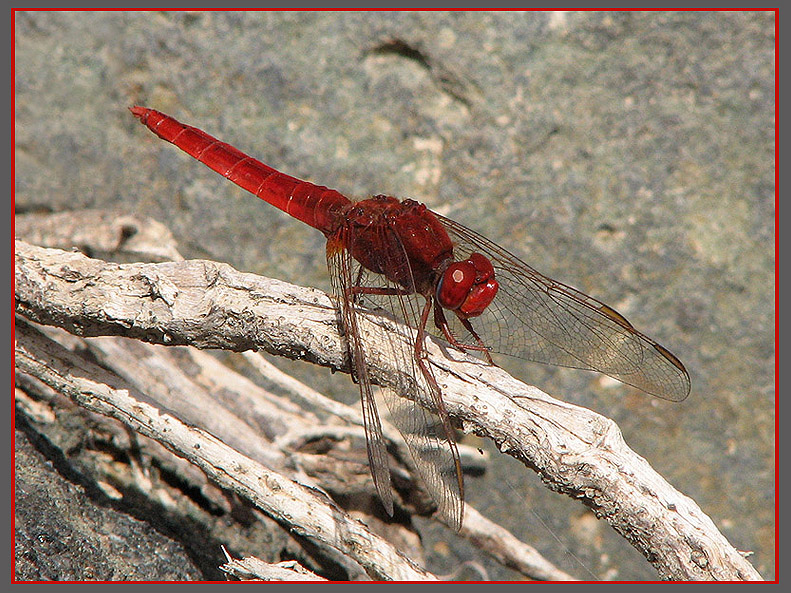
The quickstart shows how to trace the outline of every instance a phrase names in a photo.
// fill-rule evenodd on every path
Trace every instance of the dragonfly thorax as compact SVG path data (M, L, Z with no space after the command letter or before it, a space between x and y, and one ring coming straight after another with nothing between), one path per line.
M453 258L453 243L437 217L424 205L413 200L400 201L393 197L379 195L354 204L346 214L343 233L346 247L355 259L367 269L383 275L406 290L426 295L433 295L440 272Z

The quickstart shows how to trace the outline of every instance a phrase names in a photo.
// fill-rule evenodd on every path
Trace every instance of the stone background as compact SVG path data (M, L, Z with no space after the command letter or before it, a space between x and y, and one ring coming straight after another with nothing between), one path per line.
M361 198L376 192L415 198L500 243L549 276L571 284L615 307L639 328L673 351L690 369L693 391L685 403L669 404L593 374L513 361L500 361L522 380L617 420L628 443L673 484L696 501L738 549L753 551L752 562L765 578L774 578L775 507L775 16L772 12L524 13L494 12L216 12L36 12L15 14L15 206L17 213L103 207L158 219L172 230L185 257L222 260L240 269L329 290L322 236L228 183L142 128L126 110L135 103L159 109L233 144L281 170ZM635 550L583 507L546 489L524 468L492 451L491 471L466 483L469 502L525 539L567 571L584 578L653 579L656 573ZM476 553L442 528L425 529L431 571L447 573ZM326 393L353 402L358 392L348 379L301 363L275 362ZM515 578L508 570L488 566L491 578ZM17 488L17 506L31 493Z

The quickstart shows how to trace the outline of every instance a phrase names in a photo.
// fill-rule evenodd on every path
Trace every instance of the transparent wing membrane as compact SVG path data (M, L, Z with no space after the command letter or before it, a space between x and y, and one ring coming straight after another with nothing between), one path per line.
M689 376L680 361L666 349L635 329L626 319L610 307L575 289L544 276L499 246L463 226L448 219L438 216L454 242L454 255L457 260L466 258L472 252L484 253L492 262L500 288L494 300L483 315L470 320L476 332L492 351L549 364L598 371L658 397L673 401L686 399L690 389ZM465 335L466 331L457 321L453 330Z
M439 388L428 363L416 357L423 298L388 281L384 276L367 272L340 245L349 243L331 240L328 246L328 261L354 368L360 387L369 458L376 488L387 510L392 514L392 497L387 457L374 397L369 358L372 354L365 344L378 345L377 352L384 353L388 360L378 360L377 364L394 369L388 376L388 384L379 387L390 413L390 421L398 429L407 445L419 476L438 506L438 511L452 528L460 529L463 510L463 485L457 449ZM412 329L406 339L381 320L375 310L364 311L363 305L382 309ZM409 266L405 254L403 264Z

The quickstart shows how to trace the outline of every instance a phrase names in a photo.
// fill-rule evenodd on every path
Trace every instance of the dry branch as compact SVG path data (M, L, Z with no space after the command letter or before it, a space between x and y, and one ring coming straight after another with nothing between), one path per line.
M246 498L288 528L311 540L339 551L355 560L375 579L396 580L424 580L434 578L418 567L390 544L347 515L326 497L273 471L236 451L209 433L187 425L169 414L164 414L146 403L134 387L98 366L72 353L20 320L16 325L16 365L19 370L39 379L60 393L65 394L88 410L117 419L138 433L157 441L170 450L198 467L217 484Z
M42 327L49 336L77 352L87 352L103 366L123 376L160 409L172 410L181 419L207 430L239 451L300 482L325 489L333 496L355 501L355 513L363 512L367 523L377 523L381 532L411 558L422 564L422 546L408 523L391 522L383 523L368 513L381 507L375 500L365 457L361 414L357 406L350 407L325 397L278 370L256 352L244 352L245 358L265 381L288 394L289 400L272 394L197 349L164 347L113 337L77 338L59 330ZM570 576L552 565L530 546L519 541L504 529L479 516L479 521L469 521L464 535L475 541L485 534L488 544L482 548L501 562L530 578L542 580L570 580ZM383 427L393 449L401 449L400 455L391 460L392 468L399 476L399 489L410 514L431 512L432 507L413 507L414 503L426 504L425 494L416 496L403 489L418 486L398 464L409 457L396 431L384 421ZM99 484L114 483L116 488L140 490L154 500L162 498L146 479L135 479L136 471L116 471L113 464L98 463L95 468ZM146 452L196 486L216 504L225 506L220 493L204 484L202 478L177 458L163 459L168 454L143 441ZM480 468L483 459L476 448L459 445L463 465ZM18 392L17 405L40 418L41 406ZM112 424L95 418L92 431L101 423L100 434L119 434ZM336 449L311 453L313 442L321 442ZM128 447L122 435L112 438L121 454ZM356 441L351 450L360 452L350 464L349 439ZM364 508L360 506L361 497L373 499ZM166 499L181 494L165 490Z
M694 580L746 580L761 579L751 565L729 544L695 502L676 491L641 458L626 446L614 422L583 408L555 400L535 388L520 383L500 369L487 366L454 351L442 351L432 342L427 347L450 414L463 423L465 430L493 439L501 449L535 469L550 488L581 500L645 555L663 578ZM239 272L227 265L199 260L162 264L112 265L77 254L39 248L16 242L16 311L39 323L56 325L80 336L123 335L161 344L189 344L200 348L259 349L294 358L303 358L331 368L345 368L344 350L336 330L336 318L330 301L322 293ZM383 363L373 377L385 385L398 370L387 365L387 355L378 344L371 344L371 360ZM368 323L383 323L407 341L410 334L384 318L369 316Z
M167 227L154 219L137 217L101 209L81 209L83 210L49 213L31 213L15 215L15 235L30 243L67 250L77 247L81 251L99 259L116 258L132 261L180 261L184 258L179 254L175 240Z

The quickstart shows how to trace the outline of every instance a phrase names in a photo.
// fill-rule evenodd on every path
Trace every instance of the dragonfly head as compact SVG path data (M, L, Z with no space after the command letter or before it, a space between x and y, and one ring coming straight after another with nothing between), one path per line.
M444 270L436 287L436 300L443 308L455 311L460 317L465 318L480 316L493 300L500 286L494 276L494 269L489 259L479 253L474 253L466 260L452 263Z

